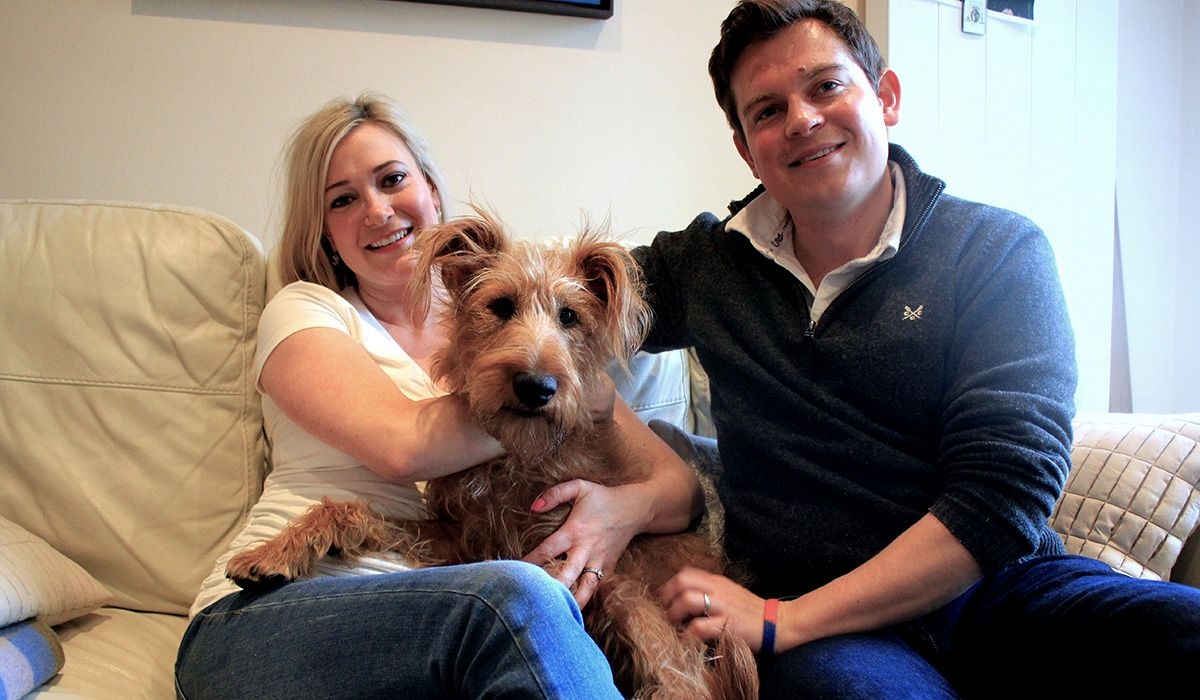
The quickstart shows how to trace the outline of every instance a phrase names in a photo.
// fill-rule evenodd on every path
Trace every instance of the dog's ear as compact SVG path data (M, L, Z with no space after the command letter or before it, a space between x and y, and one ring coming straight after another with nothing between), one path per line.
M454 218L442 224L429 227L419 232L415 247L418 257L411 286L414 310L418 316L428 312L433 276L438 274L443 286L452 298L457 298L473 276L487 264L488 260L509 246L509 236L497 219L486 211L476 208L476 215Z
M629 251L619 243L605 240L602 232L588 229L575 242L573 254L581 276L590 291L600 302L614 357L624 366L639 348L649 329L651 314L642 294L644 286L640 270Z

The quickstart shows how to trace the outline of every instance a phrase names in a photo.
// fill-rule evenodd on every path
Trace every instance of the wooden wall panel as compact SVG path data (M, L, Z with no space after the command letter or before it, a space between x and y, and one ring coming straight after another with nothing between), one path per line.
M985 35L962 33L960 0L864 0L864 18L900 77L902 88L901 122L890 137L910 150L925 170L946 180L953 194L1011 209L1030 217L1045 230L1055 250L1075 330L1081 378L1077 399L1082 410L1105 410L1108 406L1112 313L1116 107L1116 0L1047 0L1036 3L1033 22L989 12Z

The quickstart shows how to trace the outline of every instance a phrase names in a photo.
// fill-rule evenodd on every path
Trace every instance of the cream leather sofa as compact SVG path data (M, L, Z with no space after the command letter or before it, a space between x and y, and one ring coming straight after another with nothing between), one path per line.
M0 201L0 516L42 540L66 562L56 581L73 583L42 598L77 596L54 611L32 611L60 623L53 628L65 651L65 667L31 698L172 698L174 651L186 625L186 612L200 583L260 492L268 455L251 371L256 323L265 299L265 257L257 240L234 224L210 213L170 206L88 202ZM1092 416L1080 418L1075 473L1055 520L1071 547L1112 562L1136 575L1169 576L1200 586L1200 545L1183 546L1200 516L1200 413L1181 416ZM706 433L707 384L684 352L639 357L633 375L620 381L620 390L646 419L659 418L691 431ZM0 578L21 579L22 571L0 569Z

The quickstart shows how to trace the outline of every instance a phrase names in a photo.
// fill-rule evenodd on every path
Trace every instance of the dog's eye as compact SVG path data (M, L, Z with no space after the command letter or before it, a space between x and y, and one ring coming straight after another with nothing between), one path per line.
M516 310L514 301L508 297L500 297L488 304L489 310L498 318L503 321L509 320L515 316Z
M569 328L575 326L579 321L578 316L574 310L568 307L563 307L559 312L559 320L561 325L565 328Z

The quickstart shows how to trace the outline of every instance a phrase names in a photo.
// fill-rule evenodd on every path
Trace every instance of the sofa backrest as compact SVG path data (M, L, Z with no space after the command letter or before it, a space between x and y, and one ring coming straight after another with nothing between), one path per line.
M95 202L0 201L0 514L40 536L92 574L114 594L113 606L185 614L201 582L259 494L266 463L259 400L251 375L256 327L265 296L263 253L257 240L229 221L205 212L174 207Z

